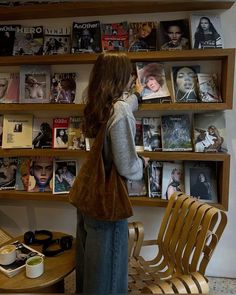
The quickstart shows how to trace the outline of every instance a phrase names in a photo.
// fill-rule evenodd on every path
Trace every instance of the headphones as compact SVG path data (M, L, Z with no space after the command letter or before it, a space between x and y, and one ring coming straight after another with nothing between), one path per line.
M24 243L27 245L35 244L37 245L41 245L47 243L52 240L53 235L51 234L53 233L47 230L36 230L35 232L29 231L27 231L24 235ZM42 235L46 236L46 237L42 239L38 239L37 236L38 235Z
M43 254L48 257L52 257L57 255L63 252L72 248L73 236L69 235L67 235L57 239L51 240L46 243L43 244L42 251ZM55 250L50 250L50 247L55 244L59 245L60 248Z

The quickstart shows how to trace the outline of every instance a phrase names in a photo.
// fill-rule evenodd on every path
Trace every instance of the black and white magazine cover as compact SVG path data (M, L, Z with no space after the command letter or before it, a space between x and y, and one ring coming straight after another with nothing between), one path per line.
M223 36L222 31L220 16L219 14L201 13L203 14L191 14L190 18L191 32L192 48L195 49L201 49L224 48Z
M186 161L184 165L185 169L185 189L186 193L203 201L211 202L216 203L218 202L218 198L217 191L218 191L217 184L217 162L211 162L203 161L205 162L197 161Z
M22 65L20 68L20 103L49 103L50 87L50 66L44 65Z
M161 118L161 124L162 146L162 150L165 151L191 151L193 150L191 133L191 126L190 119L188 114L183 114L181 115L163 115Z
M71 45L71 31L69 27L45 27L44 30L44 39L43 54L46 55L51 55L66 54L70 53Z
M43 38L44 34L43 30L43 26L38 26L36 27L23 27L17 28L15 35L15 38L13 51L13 55L42 55L43 53L43 46L44 40Z
M214 73L212 74L202 73L198 73L197 76L198 76L199 92L199 97L202 103L203 102L222 102L218 78L217 76L218 75Z
M198 113L194 114L194 140L195 152L227 152L226 133L226 127L225 116L224 112L216 112L212 112L202 113Z
M76 95L78 98L78 73L72 72L74 73L70 73L63 72L59 73L54 73L51 79L50 99L50 103L68 103L70 104L75 103Z
M77 174L77 161L75 160L54 160L53 171L53 194L60 194L69 193L70 190L73 184Z
M182 162L175 163L169 162L163 162L162 191L162 198L168 200L169 200L170 196L175 192L184 192L184 181L183 177L184 175L183 171L184 171Z
M72 29L72 44L71 53L97 53L102 51L101 36L101 32L100 21L94 21L90 22L85 22L83 23L73 22Z
M17 28L20 28L20 25L17 25L7 24L5 25L0 25L0 41L1 39L0 46L0 56L10 56L13 54L13 50L15 37L15 33Z
M180 20L162 21L160 23L160 50L170 51L173 50L186 50L190 48L190 41L189 24L188 20L184 19L178 19Z
M135 143L136 151L140 152L144 151L143 140L143 131L142 118L136 118L136 126Z
M20 82L19 73L0 73L0 103L18 103L19 101Z
M151 160L150 162L149 160L148 173L148 194L150 198L154 198L156 197L161 198L162 194L162 173L163 163L155 160Z
M149 21L151 22L130 22L129 25L129 47L128 51L136 51L140 52L155 51L157 50L157 22L153 22Z
M33 148L52 148L52 137L53 123L53 119L50 117L34 117L33 120L33 139L32 144Z
M0 190L15 189L16 178L17 164L17 158L7 157L3 157L5 158L0 158Z
M159 151L162 149L161 138L161 118L159 117L144 117L142 122L143 128L143 143L144 151Z
M172 69L171 74L172 82L175 94L175 102L180 103L192 103L197 102L199 101L198 88L198 84L197 75L200 71L200 66L173 66Z
M138 78L140 84L143 89L141 93L142 98L142 102L147 103L167 103L171 102L171 99L169 90L166 81L164 66L162 63L152 62L137 62L136 65L137 72Z

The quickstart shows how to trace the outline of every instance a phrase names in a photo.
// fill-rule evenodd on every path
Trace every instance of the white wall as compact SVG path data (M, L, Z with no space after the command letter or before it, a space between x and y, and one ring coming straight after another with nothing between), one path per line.
M58 202L32 201L14 201L0 200L0 226L8 231L13 235L18 235L23 233L28 230L43 229L47 229L75 234L76 224L76 210L69 204ZM209 265L207 271L207 275L226 277L232 277L236 278L236 250L235 252L236 240L235 230L236 224L236 213L235 215L236 200L234 193L236 190L236 168L236 157L236 136L235 132L236 116L236 109L226 112L227 116L228 146L231 157L230 186L228 220L228 225ZM188 13L163 13L161 14L131 15L116 16L108 17L110 16L95 18L96 17L65 19L60 19L59 24L69 24L74 20L82 21L99 19L104 22L111 22L125 20L134 21L157 20L168 20L176 18L188 17ZM156 207L135 207L135 215L130 219L143 221L147 238L152 238L156 237L164 209ZM222 24L225 43L225 47L230 48L236 47L236 40L235 36L236 28L235 15L236 17L236 3L230 10L222 12ZM83 65L78 67L81 77L80 83L81 91L86 85L90 67ZM40 20L34 21L34 25L49 23L53 24L55 20L50 20L44 21ZM145 256L150 257L155 254L154 249L150 249L144 252ZM15 23L28 24L33 24L29 21L15 21ZM5 70L2 67L1 71Z

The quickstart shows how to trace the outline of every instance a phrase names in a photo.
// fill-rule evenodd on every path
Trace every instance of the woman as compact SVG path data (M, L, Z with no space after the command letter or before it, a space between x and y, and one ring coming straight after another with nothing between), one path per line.
M168 201L170 197L174 192L178 192L183 191L182 186L182 173L181 169L175 168L174 168L171 173L171 178L170 182L167 187L166 194L166 198Z
M111 163L114 162L118 173L127 179L134 180L138 180L142 178L143 174L143 166L147 166L148 161L147 157L142 159L138 157L135 149L135 119L132 112L138 107L138 93L132 95L124 101L121 97L130 79L132 68L130 61L124 53L107 53L99 54L91 73L85 101L86 104L84 112L84 133L86 137L96 137L97 133L103 122L107 121L103 150L105 168L108 174L111 167ZM128 282L128 225L126 219L115 221L100 221L89 217L83 214L78 209L78 215L77 234L78 238L77 259L77 292L87 294L87 293L102 294L126 294Z
M197 197L201 199L211 200L211 186L207 179L207 178L204 172L201 172L197 177L196 182L190 190L191 190L190 193L192 196Z
M220 35L216 30L214 26L208 17L201 17L197 28L194 37L195 40L194 44L194 48L199 48L203 49L208 48L223 48L222 39Z
M173 74L174 78L175 90L175 98L176 102L197 102L198 100L197 85L197 75L193 67L182 67L180 68L176 68L176 70Z

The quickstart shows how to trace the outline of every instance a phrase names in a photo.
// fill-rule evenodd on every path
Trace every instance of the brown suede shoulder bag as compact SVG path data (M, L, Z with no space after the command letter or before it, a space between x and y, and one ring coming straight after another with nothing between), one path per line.
M129 197L125 178L119 175L114 164L112 162L112 166L109 176L105 172L104 163L102 154L104 138L106 130L106 124L103 124L100 129L95 139L91 149L77 176L69 193L69 201L83 213L91 217L99 220L114 221L127 218L133 215L133 211Z

